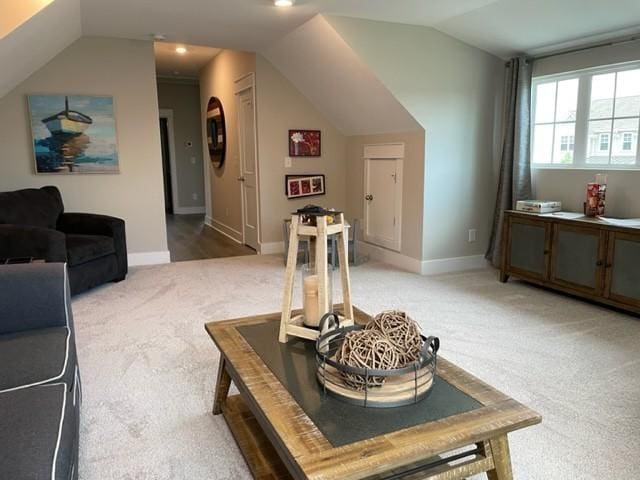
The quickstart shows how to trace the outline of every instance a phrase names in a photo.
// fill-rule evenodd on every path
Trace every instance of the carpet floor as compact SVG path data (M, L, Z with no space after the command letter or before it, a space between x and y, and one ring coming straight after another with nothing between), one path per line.
M640 319L514 281L501 285L493 269L426 277L399 271L382 264L370 262L352 269L353 303L371 314L389 308L402 308L420 322L425 333L441 337L441 355L542 414L543 424L510 434L514 474L517 479L632 479L640 476ZM84 398L81 417L80 480L247 479L251 477L223 419L210 413L219 354L202 326L207 322L280 310L284 270L280 256L249 256L133 268L125 282L111 284L75 298L73 303Z

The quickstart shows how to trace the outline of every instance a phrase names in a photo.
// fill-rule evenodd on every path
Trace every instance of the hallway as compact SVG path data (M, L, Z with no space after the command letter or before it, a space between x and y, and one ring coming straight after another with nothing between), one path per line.
M204 259L230 257L257 254L254 250L244 245L239 244L222 234L204 225L203 221L204 217L200 214L190 215L178 215L166 214L168 245L172 262L177 262Z

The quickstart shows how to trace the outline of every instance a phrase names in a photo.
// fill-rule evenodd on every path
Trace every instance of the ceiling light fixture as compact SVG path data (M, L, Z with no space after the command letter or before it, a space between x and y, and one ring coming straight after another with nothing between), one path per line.
M274 0L274 2L275 6L280 7L289 7L293 5L294 1L292 0Z
M177 46L175 50L177 54L183 55L187 53L187 49L183 46Z

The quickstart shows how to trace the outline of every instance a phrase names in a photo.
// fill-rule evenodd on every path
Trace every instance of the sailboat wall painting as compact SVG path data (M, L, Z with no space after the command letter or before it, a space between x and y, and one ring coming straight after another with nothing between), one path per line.
M59 174L107 173L119 173L116 128L113 96L56 95L29 95L28 100L36 169L36 173Z

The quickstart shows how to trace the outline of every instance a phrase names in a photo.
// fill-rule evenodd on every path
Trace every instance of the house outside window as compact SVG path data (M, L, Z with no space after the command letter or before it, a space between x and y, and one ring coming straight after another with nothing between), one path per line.
M636 63L583 70L560 75L534 78L532 90L532 167L548 168L640 169L637 138L640 125L640 63Z
M573 151L574 149L574 136L570 135L564 135L566 136L561 136L560 145L560 150L563 151Z
M626 152L626 151L630 151L632 150L633 142L633 133L631 132L624 132L623 135L622 146L622 150Z

